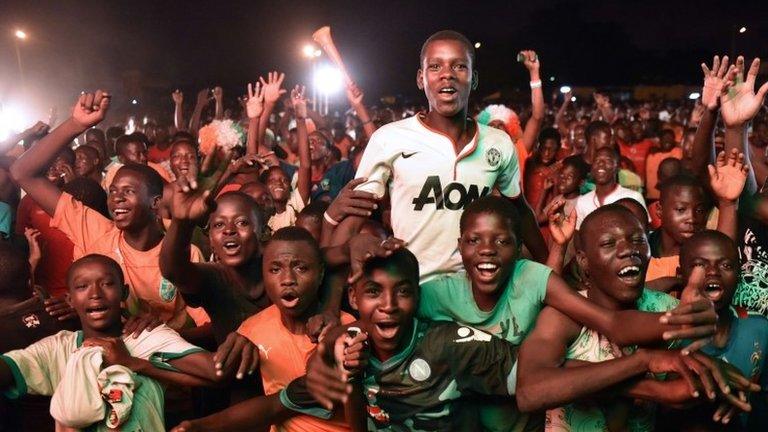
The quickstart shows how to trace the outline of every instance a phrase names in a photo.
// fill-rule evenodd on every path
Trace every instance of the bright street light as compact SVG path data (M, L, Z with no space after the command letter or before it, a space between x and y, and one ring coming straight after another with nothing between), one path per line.
M474 44L474 48L476 49L479 49L481 46L481 42L477 42Z
M16 38L23 40L27 38L27 34L22 30L18 29L14 32Z
M570 92L572 87L565 85L561 87L560 88L560 92L564 94Z
M692 92L691 94L690 92L689 99L692 100L696 100L701 96L699 92Z
M315 73L314 78L314 84L319 91L324 94L330 94L335 93L342 89L343 85L343 78L341 72L337 68L329 66L319 68Z
M743 26L739 29L739 33L745 33L747 30L748 29L744 26Z
M550 76L549 79L549 81L553 82L555 81L555 77L554 76Z
M308 44L303 47L303 53L306 57L310 58L314 56L315 48L312 44Z
M132 99L131 102L131 104L135 105L139 104L138 103L137 99Z

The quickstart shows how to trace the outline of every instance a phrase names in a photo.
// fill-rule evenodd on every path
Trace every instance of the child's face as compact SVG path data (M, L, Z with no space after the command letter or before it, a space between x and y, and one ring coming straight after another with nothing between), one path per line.
M268 220L275 212L275 206L274 201L267 187L260 183L252 182L254 183L249 183L241 188L240 191L250 196L259 206L265 219Z
M574 167L570 165L564 165L558 174L558 182L557 187L558 193L565 195L577 191L582 183L582 179L578 170Z
M317 293L323 277L323 268L318 254L304 241L278 241L270 241L265 249L263 261L263 274L264 284L267 294L271 300L278 308L283 316L288 316L294 318L309 318L304 315L318 304Z
M435 40L427 45L421 67L417 73L417 86L424 91L429 103L430 109L435 111L443 117L453 117L467 108L473 75L471 58L468 48L461 42L454 40ZM453 79L445 80L448 75Z
M681 244L696 233L704 229L706 225L707 215L707 209L701 188L688 186L672 186L669 190L664 193L660 201L660 214L662 223L661 229L673 238L677 244Z
M271 169L267 178L267 188L274 201L279 202L287 202L290 195L291 189L290 181L283 171L279 169Z
M130 162L145 165L147 164L147 150L144 144L139 142L130 142L123 147L123 150L120 156L121 162L126 163Z
M117 228L123 230L140 229L155 221L159 196L154 197L150 196L147 186L143 178L132 171L121 169L115 176L112 183L109 187L107 205L111 216Z
M253 210L243 200L232 197L222 197L217 203L216 210L209 216L209 237L212 249L222 264L231 267L237 267L246 263L259 252L259 233L260 227Z
M175 143L170 156L170 163L171 169L175 176L178 177L182 175L186 175L191 169L196 169L198 164L196 151L189 143Z
M727 244L724 240L708 239L692 240L697 243L692 245L687 256L681 258L681 269L684 280L688 280L693 269L698 266L703 267L705 271L704 293L715 305L716 310L720 310L729 306L737 284L739 266L738 253L733 244Z
M65 167L72 168L70 161L65 158L61 156L57 156L49 167L47 171L46 176L48 180L58 185L63 185L64 181L64 176L67 171Z
M349 291L349 299L351 307L359 312L359 319L368 332L374 353L380 360L384 361L396 354L410 335L418 303L418 281L411 280L390 266L389 267L373 269L368 275L364 275Z
M316 241L320 242L320 238L322 230L322 220L318 218L313 215L308 215L310 216L300 214L297 218L296 222L296 226L300 227L308 231L313 237Z
M618 169L618 165L616 155L609 151L604 151L598 150L594 158L591 168L591 174L596 184L601 185L609 184L616 181L616 174Z
M327 158L329 152L325 145L325 138L320 132L316 132L316 131L308 135L308 141L310 149L310 157L313 162L321 161Z
M559 142L554 139L547 139L541 144L540 155L541 162L547 165L551 164L554 161L560 146Z
M500 290L507 280L518 257L519 250L517 240L508 222L497 214L481 213L468 218L466 226L459 240L459 248L464 266L472 282L473 290L479 290L488 296Z
M107 331L121 324L121 305L126 287L122 285L120 276L112 266L96 260L92 260L78 264L76 269L72 273L68 281L68 295L67 299L71 307L77 312L84 330L99 332Z
M594 286L618 303L631 306L639 297L644 285L646 271L650 256L650 252L645 233L638 220L630 214L615 212L608 212L598 216L587 226L582 225L582 235L584 239L583 250L578 251L579 264L589 275L589 279Z
M80 177L86 177L92 174L99 166L99 159L98 152L90 146L80 146L75 151L75 159L74 172Z

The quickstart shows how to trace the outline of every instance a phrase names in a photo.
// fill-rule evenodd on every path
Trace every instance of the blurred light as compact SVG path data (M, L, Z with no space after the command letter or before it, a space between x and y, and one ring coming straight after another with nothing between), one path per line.
M549 81L553 82L555 81L555 77L554 76L550 76L549 79Z
M697 100L701 96L699 92L692 92L691 94L690 92L689 99L692 100Z
M577 98L575 97L577 96L572 96L571 99L572 102L575 102Z
M319 49L318 49L314 51L314 56L316 57L320 57L322 55L322 51Z
M310 58L314 56L316 50L314 46L310 44L308 44L303 47L303 52L304 56Z
M739 33L745 33L747 30L748 29L744 26L743 26L739 29Z
M3 140L7 138L12 134L22 131L31 125L31 123L23 111L17 107L13 106L3 105L0 108L0 140Z
M474 44L474 48L476 49L479 49L481 46L481 42L477 42Z
M128 134L132 134L136 129L136 124L135 119L133 116L129 117L127 125L125 129L125 133Z
M18 29L19 30L16 30L14 34L15 34L16 38L23 40L27 38L27 34L22 30Z
M136 99L132 99L131 102L131 104L136 105L138 104L138 101Z
M326 66L318 69L314 76L314 84L319 91L324 94L329 94L337 92L343 88L343 78L341 72L335 67Z
M564 94L569 92L571 91L571 87L566 85L560 87L560 92Z
M142 124L145 125L147 125L149 121L149 120L148 116L145 115L142 120Z

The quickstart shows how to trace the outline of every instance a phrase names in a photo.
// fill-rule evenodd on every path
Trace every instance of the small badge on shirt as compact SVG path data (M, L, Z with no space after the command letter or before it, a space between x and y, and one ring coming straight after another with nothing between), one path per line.
M41 325L39 318L36 314L29 314L22 317L22 320L24 324L27 328L35 328Z
M160 282L159 293L162 300L166 302L170 302L174 300L176 296L176 287L169 281L163 277Z
M427 380L431 374L431 369L428 363L424 360L420 358L416 358L409 366L408 370L410 375L414 380L419 382Z
M493 147L487 149L485 154L486 160L490 166L494 167L498 165L501 159L501 154L499 150Z

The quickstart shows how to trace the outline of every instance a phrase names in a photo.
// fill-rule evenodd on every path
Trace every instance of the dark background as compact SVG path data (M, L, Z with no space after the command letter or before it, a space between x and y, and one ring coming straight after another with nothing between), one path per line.
M481 96L503 88L527 86L525 69L515 61L515 52L529 47L540 52L543 79L556 78L552 85L626 86L636 84L696 84L701 81L699 64L716 53L729 53L734 49L750 58L768 53L768 1L737 2L731 1L502 1L421 2L379 1L113 1L33 1L1 0L0 4L0 103L24 103L33 116L53 105L66 107L80 90L101 87L116 93L115 103L124 108L132 96L141 95L139 108L151 104L170 111L168 92L181 87L188 105L193 103L195 91L203 86L222 85L228 97L243 93L245 83L272 69L286 71L288 84L309 81L309 64L300 51L320 25L331 24L335 41L355 79L365 89L369 103L382 95L399 95L418 100L414 79L421 42L434 31L447 28L458 30L482 44L477 54ZM22 27L30 36L20 46L26 84L22 95L12 31ZM736 32L742 25L749 29L743 35Z

